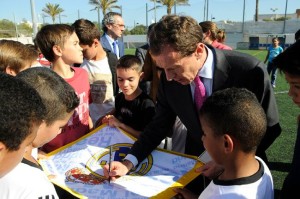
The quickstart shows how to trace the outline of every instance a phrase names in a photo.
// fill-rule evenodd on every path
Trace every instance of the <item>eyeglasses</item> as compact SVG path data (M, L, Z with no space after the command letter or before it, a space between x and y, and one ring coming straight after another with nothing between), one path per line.
M121 27L125 28L125 25L123 24L112 24L115 25L121 28Z

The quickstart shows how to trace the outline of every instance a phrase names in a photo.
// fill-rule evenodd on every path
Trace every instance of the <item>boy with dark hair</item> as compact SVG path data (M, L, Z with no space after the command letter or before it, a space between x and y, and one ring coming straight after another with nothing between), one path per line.
M101 34L95 24L88 20L84 19L79 19L72 24L79 38L81 48L83 49L83 53L84 59L81 67L87 71L88 73L91 90L90 113L93 123L95 127L98 125L98 121L101 121L103 117L107 114L111 114L114 108L114 98L117 94L119 89L117 84L116 69L116 65L118 60L116 55L107 50L103 49L101 44L99 40Z
M203 131L202 140L205 148L215 163L223 167L223 171L219 175L215 177L200 195L198 199L217 198L226 198L230 199L241 198L274 199L274 192L273 181L271 173L264 161L255 155L258 146L266 132L267 124L266 116L263 109L254 94L246 89L242 88L235 88L233 87L215 92L207 98L199 112L199 116ZM175 191L182 194L186 198L197 198L196 196L188 195L185 189L176 189Z
M0 181L15 168L22 159L28 144L29 146L36 136L39 127L45 117L46 111L41 99L37 91L19 79L4 73L0 73L0 99L1 103L0 110Z
M120 127L128 133L137 138L138 138L145 127L152 119L155 113L155 107L154 103L151 98L147 94L143 92L139 86L139 83L143 75L141 62L137 56L131 55L125 55L119 59L117 66L117 72L118 82L119 88L123 91L116 96L115 107L115 111L114 115L108 115L103 118L102 122L115 127Z
M37 34L35 40L37 45L46 59L53 63L52 64L51 68L74 88L80 100L80 105L76 108L74 113L62 131L62 133L55 137L53 140L46 144L41 148L44 152L48 153L78 139L79 138L88 133L93 126L89 113L89 104L90 86L88 80L88 75L85 69L74 67L74 63L82 63L83 60L82 49L79 44L79 40L73 27L65 24L53 24L44 26Z
M1 187L5 187L5 189L1 191L2 196L7 196L4 198L22 198L26 197L37 198L58 198L56 191L52 183L48 179L37 160L37 148L42 146L50 141L57 136L73 114L75 109L79 104L79 100L73 88L62 78L56 73L48 68L40 67L34 67L21 72L16 76L34 88L40 95L45 106L46 115L42 123L37 132L37 136L29 146L28 146L21 164L18 165L10 174L5 177L0 185ZM61 191L59 195L60 198L66 198L61 193L68 193L58 189ZM24 184L26 181L29 185Z
M292 99L294 103L298 106L300 106L300 59L299 55L300 49L300 40L297 41L274 59L274 63L278 68L285 76L285 78L289 85L290 86L288 94ZM295 194L299 194L300 185L299 181L300 175L300 123L300 117L298 117L298 127L296 140L294 148L294 152L291 167L288 174L285 179L283 185L281 192L281 198L294 198Z

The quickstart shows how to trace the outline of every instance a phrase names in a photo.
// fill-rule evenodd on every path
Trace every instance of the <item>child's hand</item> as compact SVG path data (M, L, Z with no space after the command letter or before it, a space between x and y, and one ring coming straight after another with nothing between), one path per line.
M53 180L57 178L57 176L53 174L51 174L47 176L49 180Z
M108 117L108 122L107 122L109 126L116 127L121 127L121 125L122 123L116 118L112 115L110 115L109 119Z
M38 155L37 159L39 160L40 159L48 159L49 158L46 153L40 150L38 150Z
M103 123L101 124L107 123L108 125L109 121L109 118L114 115L107 115L103 117L101 122Z
M179 194L175 197L177 198L184 199L196 199L199 197L190 191L184 188L176 188L172 189L175 190L173 191Z
M213 161L211 161L207 163L200 167L196 169L196 172L200 172L203 175L211 179L213 179L219 176L224 170L225 169L221 166L217 164Z

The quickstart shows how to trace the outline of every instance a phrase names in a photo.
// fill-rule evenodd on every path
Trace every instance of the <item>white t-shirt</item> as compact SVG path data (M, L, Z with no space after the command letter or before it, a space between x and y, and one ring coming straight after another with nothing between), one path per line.
M225 181L213 180L209 184L199 197L199 199L247 199L274 199L274 188L272 176L270 171L266 164L258 157L255 158L260 162L260 168L258 172L251 176L234 180L229 181Z
M58 199L58 196L52 183L48 179L44 172L37 168L28 165L23 163L19 163L12 171L0 179L0 198L11 199L39 199L37 198L44 199L49 198L54 199Z
M84 60L80 66L88 72L90 85L91 89L91 102L89 106L90 110L90 115L94 124L101 117L105 115L114 109L114 100L115 102L113 90L112 74L109 65L107 56L104 59L96 61L90 60Z

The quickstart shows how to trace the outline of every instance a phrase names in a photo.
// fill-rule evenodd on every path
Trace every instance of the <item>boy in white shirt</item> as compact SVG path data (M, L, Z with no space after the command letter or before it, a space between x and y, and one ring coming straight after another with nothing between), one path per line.
M199 199L221 198L224 199L240 199L244 198L255 199L274 199L274 189L272 176L270 171L264 161L255 155L257 147L265 134L267 125L266 116L263 109L254 94L246 89L234 87L215 92L211 96L207 98L200 110L199 115L203 131L202 140L205 148L215 163L224 169L219 175L215 177L200 195ZM185 198L198 198L186 189L175 189L174 191L180 194Z
M107 114L111 114L114 108L115 98L119 90L117 83L116 69L116 65L118 60L115 54L111 53L109 50L105 50L102 46L99 40L101 35L98 29L95 24L88 20L84 19L80 19L75 21L72 25L74 27L79 39L81 48L83 49L83 53L84 59L81 68L85 69L88 73L91 90L90 113L94 126L96 127L100 124L103 117Z

